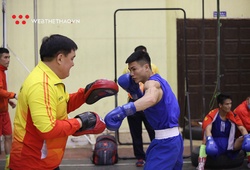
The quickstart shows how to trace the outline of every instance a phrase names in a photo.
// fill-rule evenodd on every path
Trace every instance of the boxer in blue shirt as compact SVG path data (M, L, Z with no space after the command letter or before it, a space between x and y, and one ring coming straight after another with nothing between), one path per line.
M183 140L178 129L179 125L178 121L180 114L180 110L178 102L172 90L167 81L158 74L153 74L151 67L151 59L147 52L140 51L136 51L127 58L126 62L131 73L124 74L118 78L118 84L132 96L135 101L116 108L107 114L105 118L106 127L110 130L118 130L124 118L134 114L138 111L144 111L147 120L155 131L155 138L151 143L146 153L146 163L143 170L150 170L154 169L161 170L181 170L183 165ZM139 82L144 83L144 90L142 93L139 87Z

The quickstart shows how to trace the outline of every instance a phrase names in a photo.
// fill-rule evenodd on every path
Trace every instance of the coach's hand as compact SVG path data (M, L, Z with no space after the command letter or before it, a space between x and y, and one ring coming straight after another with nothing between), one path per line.
M104 120L106 124L107 129L114 131L118 130L121 125L123 120L126 116L133 115L136 111L136 110L135 106L133 102L130 102L120 107L115 108L115 109L110 112L105 116Z
M84 90L84 97L86 101L87 104L92 104L96 102L102 98L110 96L117 94L118 90L118 85L113 81L105 79L99 79L91 83L87 84Z
M97 134L101 133L105 130L106 126L104 121L102 119L97 113L93 112L84 112L74 117L81 121L82 126L81 127L81 128L74 133L73 136L78 136L86 134Z

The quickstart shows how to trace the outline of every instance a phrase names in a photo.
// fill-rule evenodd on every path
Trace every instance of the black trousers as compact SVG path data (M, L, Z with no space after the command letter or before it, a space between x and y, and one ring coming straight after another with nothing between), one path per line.
M141 112L137 112L133 115L127 117L128 122L131 135L132 139L133 147L134 154L137 159L144 159L145 161L145 153L143 147L142 127L142 124L143 122L148 134L151 141L155 138L155 133L151 126L147 120L145 116L143 111L139 111Z

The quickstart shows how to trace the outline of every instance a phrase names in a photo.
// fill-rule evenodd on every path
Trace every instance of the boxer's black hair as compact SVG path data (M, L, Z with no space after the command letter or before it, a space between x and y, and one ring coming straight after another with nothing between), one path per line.
M224 105L222 104L226 101L225 100L229 99L232 100L232 98L229 94L223 93L222 95L222 93L218 95L217 98L217 102L218 106L219 104Z
M143 51L136 51L130 55L127 59L125 63L129 63L127 64L134 62L134 61L142 63L146 63L149 64L150 69L151 67L151 61L150 57L148 53Z

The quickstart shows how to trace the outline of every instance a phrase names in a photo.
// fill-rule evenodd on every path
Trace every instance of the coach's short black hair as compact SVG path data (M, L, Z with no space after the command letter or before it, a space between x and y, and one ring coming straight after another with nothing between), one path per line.
M40 57L42 61L50 61L56 56L60 53L62 53L66 55L72 51L70 50L77 50L78 47L77 46L75 42L69 38L65 36L57 34L54 34L48 37L47 36L43 38L41 47L40 48Z
M148 53L143 51L136 51L130 55L127 59L125 63L131 63L135 61L142 63L146 63L149 64L150 69L151 67L151 61L150 57Z
M7 48L1 47L0 48L0 56L4 53L8 53L9 55L9 50Z
M134 52L137 51L143 51L143 49L146 53L147 52L147 48L145 46L141 45L137 46L134 50Z
M229 94L223 93L222 95L222 93L218 95L217 98L217 104L220 105L218 104L223 104L225 100L229 99L232 100L232 98Z

